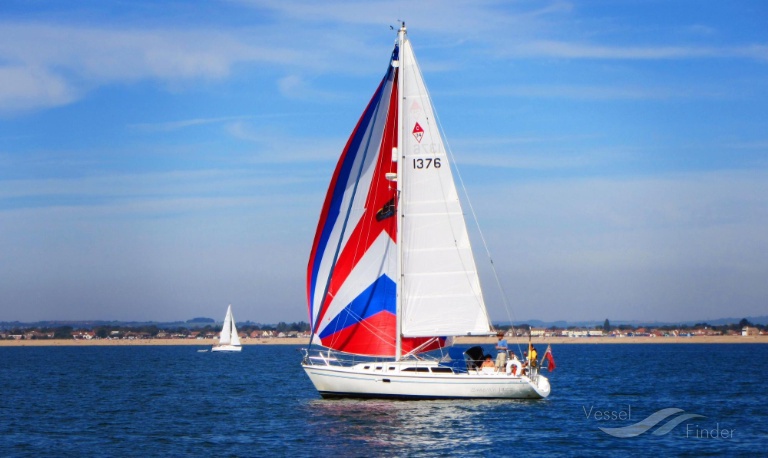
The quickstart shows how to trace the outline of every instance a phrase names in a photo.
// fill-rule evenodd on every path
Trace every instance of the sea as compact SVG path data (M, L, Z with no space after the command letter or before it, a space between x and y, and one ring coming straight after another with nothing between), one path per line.
M549 376L553 392L547 399L534 401L486 400L398 401L390 400L321 400L300 366L300 347L284 345L246 345L241 353L204 353L191 346L0 347L0 457L137 456L295 457L592 456L765 456L768 451L768 344L690 344L564 344L551 347L557 367Z

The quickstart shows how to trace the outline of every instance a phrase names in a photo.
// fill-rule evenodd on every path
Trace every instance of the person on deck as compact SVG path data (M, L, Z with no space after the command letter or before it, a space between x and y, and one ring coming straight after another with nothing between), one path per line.
M497 334L498 341L496 345L497 355L496 362L495 366L497 370L505 370L506 363L508 350L508 345L506 339L504 339L504 331L498 331Z
M537 358L538 354L536 349L535 346L531 346L531 352L530 357L531 365L534 369L538 366L538 362Z

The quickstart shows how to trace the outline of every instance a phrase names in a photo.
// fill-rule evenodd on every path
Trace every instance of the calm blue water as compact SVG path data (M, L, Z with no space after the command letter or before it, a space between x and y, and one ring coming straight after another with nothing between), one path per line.
M750 344L722 345L693 344L558 345L553 348L558 368L550 376L554 393L544 401L393 401L321 400L299 365L300 355L293 346L246 346L241 354L197 353L198 347L0 347L0 456L330 456L546 456L654 454L675 455L761 455L768 449L768 401L766 378L768 374L768 345ZM654 429L633 438L615 438L597 429L631 425L666 407L704 416L679 425L666 435L653 436ZM702 438L702 430L732 430L728 438ZM609 420L594 419L597 411Z

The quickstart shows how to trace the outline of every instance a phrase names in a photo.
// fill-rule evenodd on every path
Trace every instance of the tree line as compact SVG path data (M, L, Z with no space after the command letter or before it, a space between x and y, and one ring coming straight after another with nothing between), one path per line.
M26 335L31 334L34 339L48 338L50 336L55 339L71 339L78 331L93 331L96 338L107 338L116 335L120 336L133 333L156 337L163 332L168 335L187 336L194 332L198 332L204 335L210 333L216 334L221 330L220 325L212 324L191 327L183 326L165 327L161 328L154 324L134 325L101 325L90 327L75 327L67 325L52 327L14 327L3 332L9 338L14 335ZM254 324L247 322L243 324L238 324L238 331L250 334L254 331L271 331L277 333L308 332L310 328L308 323L302 321L289 323L281 322L274 324Z
M133 333L156 337L162 332L169 335L187 336L196 331L204 335L209 333L216 334L220 331L220 325L212 323L201 326L199 324L195 326L185 326L159 327L154 324L132 325L104 325L76 327L66 325L53 327L17 326L2 332L8 338L14 335L26 335L32 333L34 338L46 338L50 336L55 339L71 339L76 331L93 331L96 338L106 338L112 336ZM752 327L762 331L768 331L768 326L761 324L755 324L745 318L736 323L717 325L711 325L705 322L691 325L682 324L678 325L634 325L626 324L612 325L607 318L602 325L597 325L591 328L608 333L612 331L632 332L640 328L651 328L662 331L691 331L699 329L709 329L726 333L734 331L739 332L745 327ZM238 325L238 331L250 334L254 331L271 331L277 333L290 333L294 332L305 333L311 331L308 322L299 322L280 322L276 324L257 324L246 322ZM496 329L505 330L514 329L525 333L531 326L527 324L521 324L513 327L507 326L497 326ZM584 327L574 326L562 327L553 326L545 328L550 331L584 329Z

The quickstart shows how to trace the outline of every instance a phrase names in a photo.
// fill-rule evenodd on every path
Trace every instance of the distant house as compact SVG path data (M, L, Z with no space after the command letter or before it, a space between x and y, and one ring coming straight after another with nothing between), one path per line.
M568 331L567 332L567 336L571 338L587 337L589 335L587 330L570 330Z
M72 334L73 339L78 340L92 340L95 336L95 332L93 331L86 331L81 330L77 331L73 331Z
M53 332L43 332L36 330L32 330L24 335L26 340L39 339L48 339L53 338L54 334Z
M744 327L742 330L742 336L755 336L759 335L759 331L757 328L753 327Z

